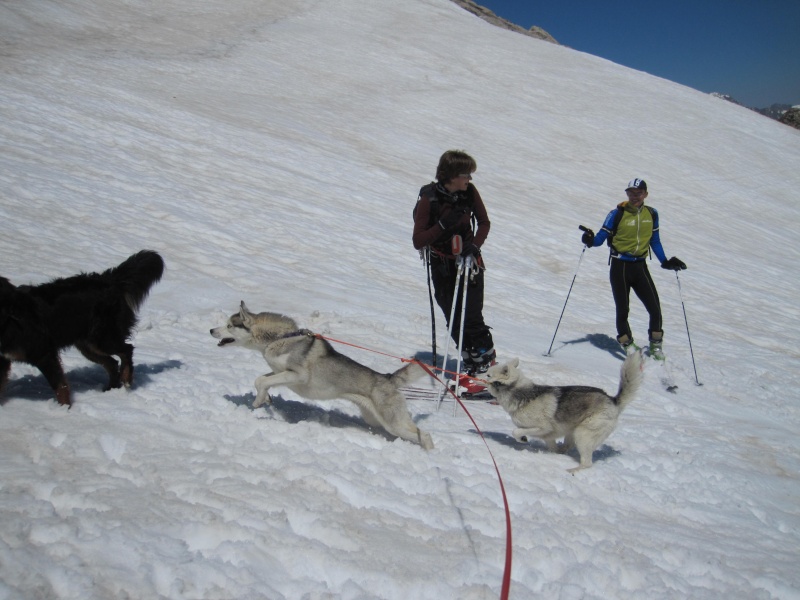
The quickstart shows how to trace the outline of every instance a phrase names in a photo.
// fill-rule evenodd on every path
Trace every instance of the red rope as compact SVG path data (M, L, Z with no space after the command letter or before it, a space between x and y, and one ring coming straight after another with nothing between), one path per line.
M475 420L459 397L443 382L434 373L432 369L437 368L415 359L402 358L382 352L324 336L320 334L315 334L317 338L338 343L385 356L398 359L404 362L415 363L419 365L434 379L446 387L449 392L467 415L482 439L492 460L497 476L503 501L506 521L506 553L500 600L508 600L510 590L512 563L512 539L511 516L504 484L500 471L494 456L482 431ZM453 373L444 369L440 369L444 373Z
M435 369L443 373L458 376L460 373L442 368L441 370L437 367L423 363L417 359L405 358L386 353L369 348L322 335L323 334L313 334L318 338L348 346L358 349L400 360L401 362L416 363L423 367L432 377L444 385L432 371L431 369ZM486 380L476 377L471 377L471 379L487 384Z

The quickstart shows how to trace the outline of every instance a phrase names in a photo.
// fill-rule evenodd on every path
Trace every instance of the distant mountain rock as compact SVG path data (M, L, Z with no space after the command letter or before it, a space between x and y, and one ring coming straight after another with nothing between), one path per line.
M717 98L722 99L737 105L742 106L746 106L739 102L729 95L715 92L712 92L710 95ZM748 108L750 107L745 107Z
M752 108L757 112L764 115L777 120L781 120L782 116L789 110L793 107L787 104L773 104L769 107L765 108Z
M749 109L775 120L800 128L792 123L797 123L797 113L800 112L800 107L793 107L788 104L773 104L769 107L765 108L761 108L749 107L739 102L729 95L713 92L710 95Z
M795 106L785 111L783 115L778 119L780 122L791 126L797 129L800 129L800 106Z
M503 18L497 16L494 12L487 8L477 4L472 0L451 0L456 4L473 14L490 23L499 27L557 44L559 43L547 32L543 29L537 26L533 26L527 30Z

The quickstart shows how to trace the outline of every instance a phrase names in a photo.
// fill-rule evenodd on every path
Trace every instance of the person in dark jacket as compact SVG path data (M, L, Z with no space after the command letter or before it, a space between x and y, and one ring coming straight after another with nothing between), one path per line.
M657 290L647 266L646 260L651 248L664 269L677 270L687 269L686 265L676 257L667 259L660 240L658 213L653 207L644 204L648 194L646 181L636 178L629 182L626 191L628 198L609 213L597 235L587 228L580 240L588 247L600 246L610 237L611 254L610 261L610 282L616 309L617 340L627 353L637 349L628 320L630 290L634 291L645 307L649 315L648 337L650 355L659 360L664 360L662 345L663 338L662 315Z
M484 265L480 250L490 231L490 221L483 201L477 189L470 181L477 168L476 160L461 150L449 150L440 157L435 181L421 188L415 212L412 240L415 250L429 249L431 274L435 298L449 324L452 304L456 302L452 332L453 339L457 344L460 326L462 291L456 289L457 264L452 245L453 236L460 235L462 242L461 258L471 256L475 265L468 277L468 285L464 318L462 357L466 372L471 375L484 372L495 360L496 354L490 329L485 323L483 315L484 289Z

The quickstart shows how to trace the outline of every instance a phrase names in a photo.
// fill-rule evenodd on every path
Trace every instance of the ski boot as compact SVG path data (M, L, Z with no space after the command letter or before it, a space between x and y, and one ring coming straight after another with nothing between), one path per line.
M488 350L484 349L463 350L462 355L465 372L458 377L458 389L466 396L490 395L487 390L485 383L480 380L480 375L486 372L492 365L496 364L496 351L492 348ZM456 384L452 384L454 388Z
M665 361L666 357L663 351L662 345L663 341L663 331L654 331L650 332L649 347L648 352L649 356L655 360L661 361Z
M618 342L627 356L641 349L634 341L632 337L627 334L623 334L617 337Z
M485 383L474 378L474 376L467 373L461 373L458 378L456 387L456 380L451 380L448 384L451 389L456 392L458 396L467 398L474 397L479 395L488 394Z
M472 349L462 351L462 357L466 372L472 375L478 375L486 372L492 365L496 364L496 352L494 348L487 349L482 348L480 349Z

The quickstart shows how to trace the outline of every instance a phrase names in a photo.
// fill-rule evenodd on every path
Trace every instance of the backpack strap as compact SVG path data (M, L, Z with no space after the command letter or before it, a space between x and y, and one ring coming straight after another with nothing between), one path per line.
M431 182L421 188L415 205L411 216L415 219L416 215L417 207L423 195L429 199L430 206L428 227L432 226L438 220L441 209L438 197L436 193L436 182Z
M471 218L470 226L474 237L476 231L477 223L477 218L473 211L474 205L474 195L472 190L468 188L467 193L449 194L437 182L431 182L420 189L418 198L412 212L415 222L418 205L423 196L429 199L429 211L428 228L433 227L441 217L443 204L451 205L468 210ZM429 247L431 251L429 258L433 256L453 258L449 253L449 242L447 242L447 250L443 250L441 240Z
M613 239L618 229L620 223L624 214L624 208L618 205L611 229L609 230L609 234L607 238L607 244L611 249L612 245Z

